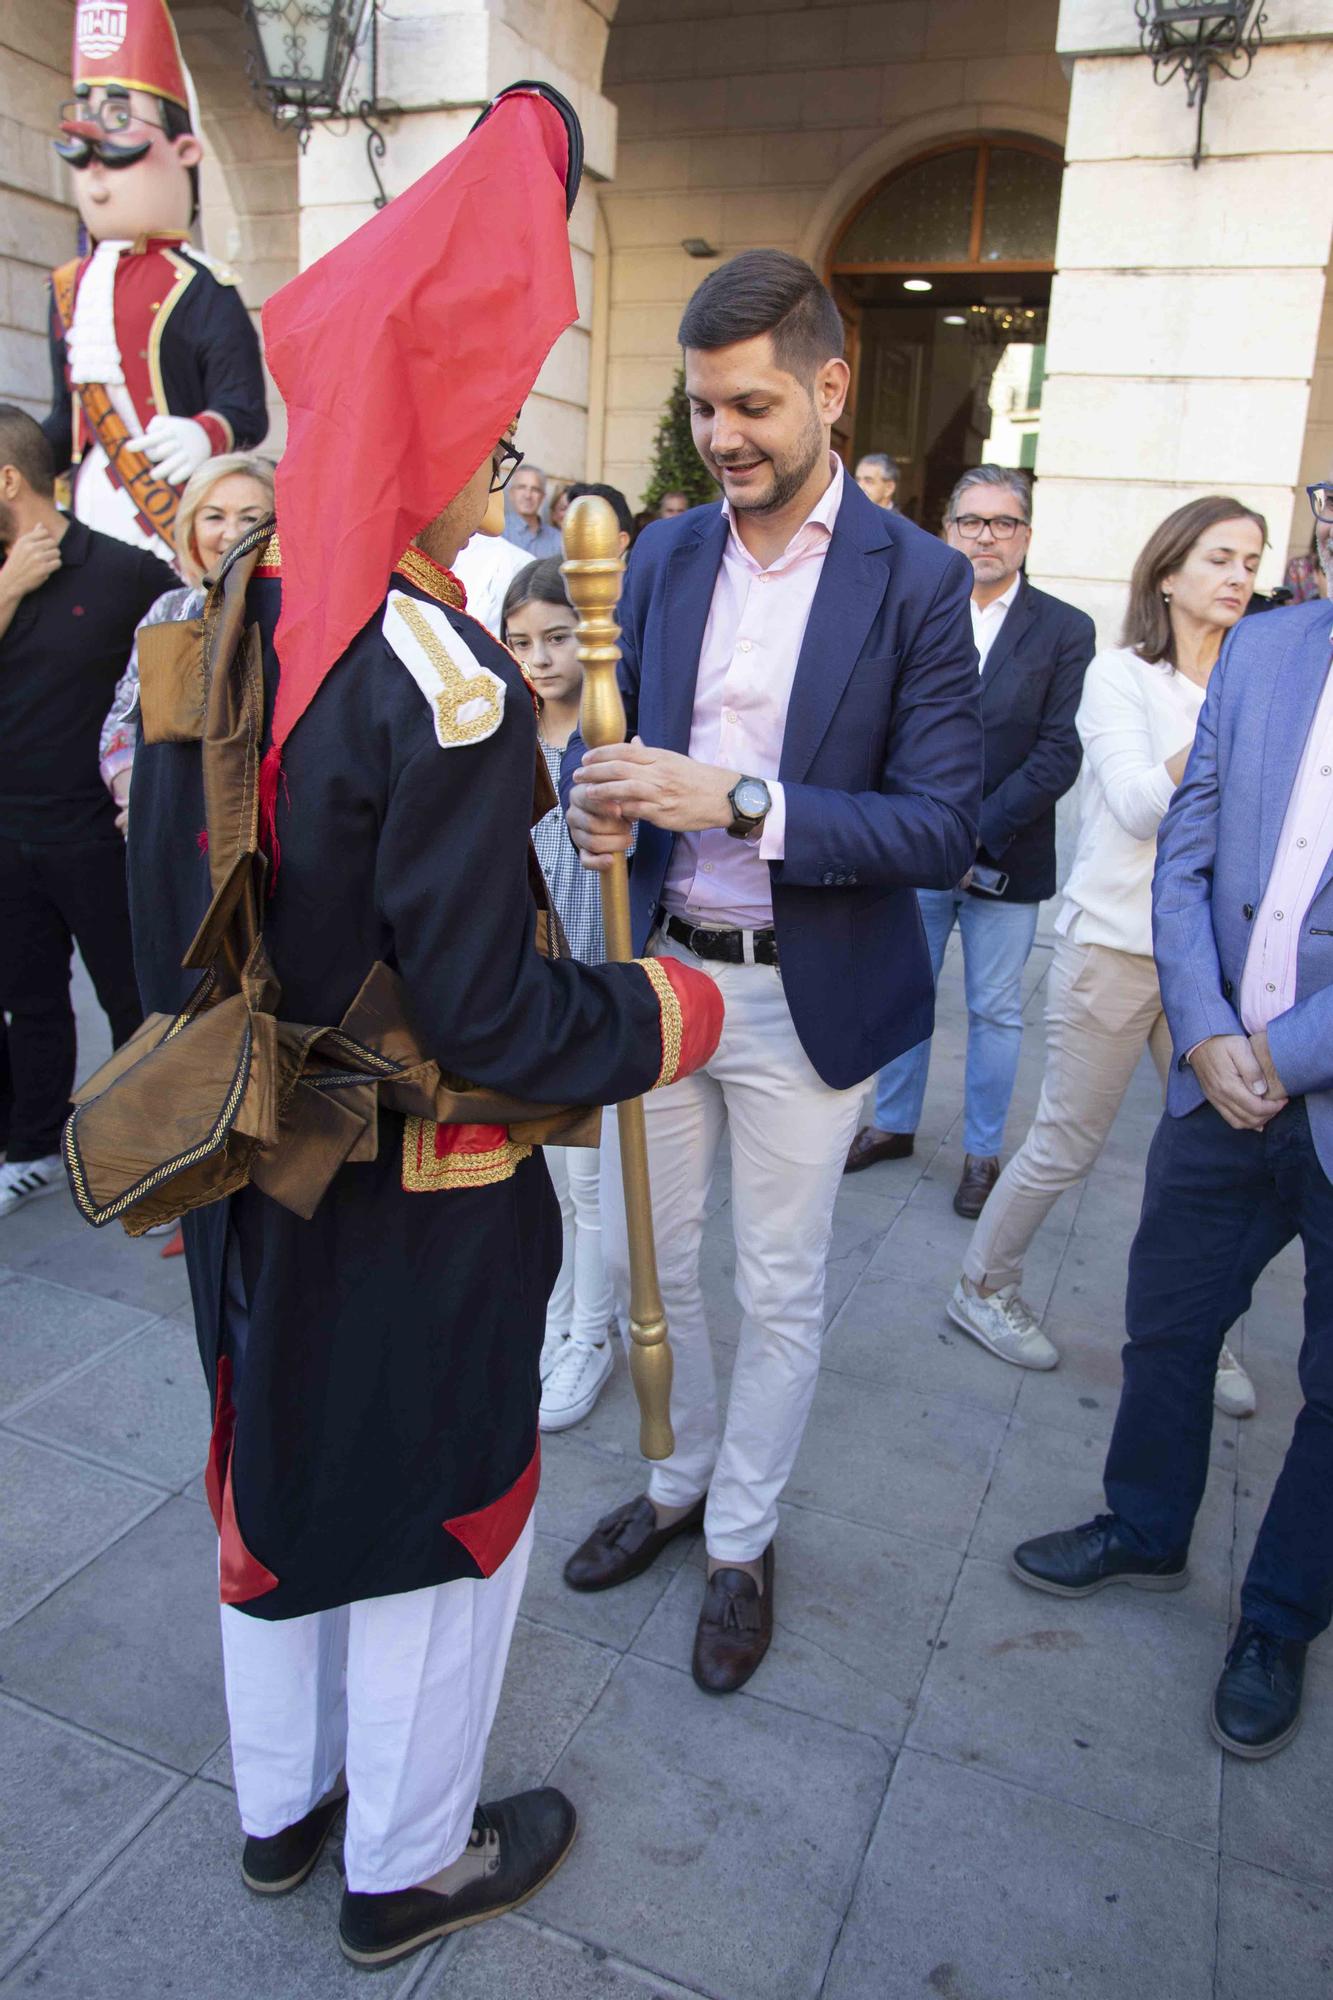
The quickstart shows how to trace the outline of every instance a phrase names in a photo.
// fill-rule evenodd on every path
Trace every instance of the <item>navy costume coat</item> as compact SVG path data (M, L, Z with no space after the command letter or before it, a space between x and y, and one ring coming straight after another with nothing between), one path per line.
M493 1571L515 1543L536 1492L540 1349L545 1307L562 1255L559 1213L540 1149L482 1185L408 1188L403 1118L381 1109L378 1158L342 1167L311 1220L302 1220L253 1187L185 1218L186 1251L202 1361L220 1423L230 1434L231 1487L245 1578L229 1599L257 1617L280 1618ZM447 609L448 623L506 687L502 721L485 741L442 747L431 707L383 634L378 611L330 673L286 744L278 816L281 861L263 925L287 1020L336 1023L377 959L400 973L420 1043L448 1072L543 1103L611 1103L654 1087L664 1067L660 1004L642 969L544 960L532 946L535 910L526 866L536 744L532 698L512 659L473 619ZM146 1010L175 1010L193 985L179 964L209 899L198 745L144 745L134 767L129 858L137 972ZM257 572L246 607L262 634L268 713L279 675L273 644L281 581ZM432 587L396 573L393 588L430 605Z

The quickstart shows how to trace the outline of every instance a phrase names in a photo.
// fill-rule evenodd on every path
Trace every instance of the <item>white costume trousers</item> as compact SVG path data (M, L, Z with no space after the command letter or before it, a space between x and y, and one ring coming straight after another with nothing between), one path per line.
M833 1209L865 1087L834 1090L821 1081L797 1039L777 968L701 960L673 941L659 936L650 947L659 956L672 955L714 977L727 1011L719 1048L704 1070L644 1098L659 1276L674 1356L671 1408L676 1450L652 1468L647 1491L663 1506L685 1506L707 1490L706 1539L709 1556L723 1562L756 1561L775 1535L778 1500L794 1463L816 1387L823 1333L825 1272ZM699 1268L706 1199L723 1132L730 1128L736 1295L743 1315L725 1423L721 1423ZM628 1260L616 1119L603 1121L603 1225L607 1263L619 1295L628 1297Z
M547 1307L545 1330L547 1338L566 1335L586 1345L604 1342L616 1306L604 1260L599 1186L600 1156L596 1148L547 1146L543 1152L561 1211L563 1231L563 1256L560 1272ZM608 1112L603 1123L614 1121L614 1112Z
M349 1889L379 1894L419 1884L457 1858L466 1846L533 1539L531 1519L512 1552L491 1579L452 1582L282 1621L263 1621L228 1605L221 1610L225 1678L236 1789L245 1832L267 1838L305 1816L346 1769L349 1794L344 1862Z

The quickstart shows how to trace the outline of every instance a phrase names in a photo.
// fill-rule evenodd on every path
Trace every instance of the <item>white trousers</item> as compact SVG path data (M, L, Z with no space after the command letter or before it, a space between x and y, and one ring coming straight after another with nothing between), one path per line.
M614 1298L604 1259L599 1189L600 1169L599 1151L593 1148L548 1146L543 1153L560 1206L563 1229L563 1256L560 1272L547 1307L545 1330L547 1338L569 1335L577 1341L594 1345L605 1340L614 1311ZM614 1121L614 1112L609 1112L603 1122Z
M533 1538L531 1518L510 1555L490 1579L456 1581L282 1621L266 1621L225 1605L221 1611L225 1679L234 1772L242 1823L247 1834L269 1837L305 1816L346 1770L349 1798L344 1860L349 1889L377 1894L416 1885L454 1861L466 1847Z
M774 1536L778 1501L794 1463L816 1386L823 1334L825 1272L834 1204L865 1088L834 1090L821 1081L798 1042L777 968L701 960L671 939L658 938L651 947L659 956L672 955L715 978L727 1010L719 1048L704 1070L644 1098L658 1267L674 1358L671 1410L676 1450L651 1469L648 1494L663 1506L685 1506L707 1490L706 1541L709 1555L720 1562L756 1561ZM724 1129L730 1132L736 1295L743 1314L726 1417L722 1426L699 1268L706 1199ZM619 1295L628 1297L628 1261L616 1120L608 1114L603 1126L603 1224L608 1266Z

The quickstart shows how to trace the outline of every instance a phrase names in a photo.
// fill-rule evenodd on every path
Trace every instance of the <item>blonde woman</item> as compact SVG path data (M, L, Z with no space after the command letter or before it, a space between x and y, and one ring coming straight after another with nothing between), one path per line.
M197 616L204 604L203 578L243 534L274 512L274 469L268 460L236 452L213 457L190 478L182 492L174 530L178 566L185 581L181 588L163 593L140 622L137 632L152 624L181 621ZM133 760L138 739L139 690L138 635L101 732L98 757L101 774L117 805L117 825L123 834L128 825L128 799Z
M995 1185L971 1240L948 1310L951 1319L998 1358L1028 1369L1053 1369L1059 1355L1020 1293L1025 1250L1062 1192L1078 1184L1097 1161L1145 1046L1165 1083L1172 1050L1153 957L1151 890L1158 826L1183 775L1205 691L1225 636L1247 611L1266 538L1265 519L1234 498L1212 495L1187 503L1167 517L1148 539L1134 567L1122 646L1099 652L1088 668L1075 723L1083 746L1085 779L1078 845L1064 894L1047 991L1045 1075L1033 1126ZM1243 1369L1224 1345L1214 1386L1217 1409L1236 1417L1254 1411L1254 1391Z

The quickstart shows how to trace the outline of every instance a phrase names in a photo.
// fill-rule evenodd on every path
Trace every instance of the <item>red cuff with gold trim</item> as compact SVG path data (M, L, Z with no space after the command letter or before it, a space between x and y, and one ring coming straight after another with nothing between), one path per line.
M665 1087L703 1067L716 1051L723 1026L724 1004L716 982L707 974L672 958L636 960L647 974L658 997L661 1014L662 1067L653 1088Z
M234 433L231 425L223 416L211 411L205 411L197 414L194 420L204 429L209 438L214 456L230 453L234 448Z

